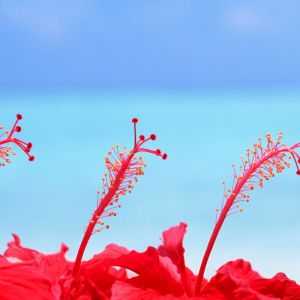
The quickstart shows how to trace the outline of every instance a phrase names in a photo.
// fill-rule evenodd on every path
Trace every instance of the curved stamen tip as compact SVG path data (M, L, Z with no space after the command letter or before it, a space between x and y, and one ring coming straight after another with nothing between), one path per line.
M30 156L29 159L29 161L34 161L35 159L35 157L34 156Z
M22 119L22 115L21 114L17 114L16 117L19 121L20 120Z
M21 126L16 126L15 131L17 132L21 132L21 128L22 130Z
M139 138L141 141L145 140L145 136L144 135L140 135Z
M298 175L300 175L300 170L299 170L295 173Z
M168 156L165 152L162 156L162 159L165 160L166 160Z
M136 118L132 118L132 122L134 123L138 123L138 119Z

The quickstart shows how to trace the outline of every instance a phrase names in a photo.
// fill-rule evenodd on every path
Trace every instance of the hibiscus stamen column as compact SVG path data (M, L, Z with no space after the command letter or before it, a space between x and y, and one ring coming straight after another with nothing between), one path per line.
M6 130L2 133L3 128L1 125L0 128L0 158L3 162L0 161L0 167L4 167L6 163L11 163L11 160L9 158L10 155L16 155L16 151L12 151L12 146L11 148L10 144L14 144L18 147L21 148L28 157L29 161L33 161L35 157L30 154L30 152L32 147L32 143L28 142L28 143L16 138L14 134L21 132L22 127L18 125L19 121L23 119L21 114L17 114L16 116L16 120L11 130L10 131Z
M217 216L216 223L206 249L203 257L197 279L195 290L195 295L199 296L201 292L201 288L205 271L209 257L221 228L226 218L230 215L239 212L243 212L243 208L241 208L241 204L249 202L249 198L248 191L252 190L256 187L263 187L263 182L275 176L274 169L277 173L281 173L286 168L290 168L290 163L288 160L293 159L296 167L296 174L300 175L299 165L300 161L300 157L296 150L300 147L300 143L294 144L293 146L289 147L281 143L282 133L281 131L276 142L269 133L266 135L267 141L267 145L263 148L260 137L258 143L254 144L254 150L247 149L246 157L241 157L242 161L239 174L234 166L234 178L231 190L224 188L224 199L221 208L216 210L221 213Z
M142 168L146 166L142 158L137 156L138 153L145 152L159 156L166 160L167 154L162 154L159 149L153 150L141 147L149 141L153 141L157 138L153 133L146 139L144 135L140 135L138 141L136 135L136 126L138 119L133 117L132 121L134 125L134 148L127 153L125 147L120 151L119 145L113 146L107 157L105 159L105 163L107 170L102 179L102 192L97 191L98 197L97 206L93 213L91 218L86 228L85 233L79 248L74 265L73 272L73 277L75 277L78 273L84 252L89 240L93 234L109 228L109 225L105 225L102 218L116 216L116 212L114 210L121 207L119 203L119 197L131 192L134 187L134 183L138 181L138 176L143 175L144 174ZM98 228L94 229L97 224Z

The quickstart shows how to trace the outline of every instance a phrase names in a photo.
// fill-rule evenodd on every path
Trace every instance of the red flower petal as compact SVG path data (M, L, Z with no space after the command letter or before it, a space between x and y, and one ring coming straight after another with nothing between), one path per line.
M0 300L14 300L18 299L27 300L54 300L58 298L54 297L51 291L51 284L46 278L42 276L41 272L35 267L31 265L18 263L16 264L11 264L4 266L0 267Z
M21 261L39 261L44 255L37 251L32 249L22 247L21 244L20 238L15 234L13 234L13 239L15 239L7 244L8 248L7 249L4 253L4 256L7 257L15 258Z
M296 282L288 279L282 272L269 279L263 279L257 272L253 271L250 264L242 259L237 259L239 260L229 262L222 266L217 272L217 273L205 287L201 295L217 293L217 291L222 292L227 299L234 300L246 299L247 300L253 300L257 299L262 300L276 300L280 299L289 300L295 300L300 299L300 286L296 284Z
M90 268L93 267L95 266L93 265L102 265L106 263L106 261L109 261L113 259L117 259L121 257L122 255L126 255L129 254L130 251L124 247L119 246L115 244L109 244L109 245L105 247L105 250L98 254L94 256L91 260L84 262L85 266Z
M163 295L157 291L152 289L143 289L135 287L127 283L126 283L118 281L113 285L112 290L112 295L111 300L208 300L208 298L191 297L185 296L187 295L179 296L175 296L170 294L166 295ZM211 300L220 300L222 299L216 298L211 298Z
M9 262L4 256L0 255L0 267L6 266L11 264Z
M59 281L62 275L66 274L67 272L71 270L72 264L66 261L65 254L68 249L66 245L62 244L60 252L53 254L46 255L39 252L35 250L28 248L22 247L20 239L17 235L13 234L14 241L8 243L8 248L3 255L8 258L14 258L32 265L36 267L40 273L40 276L48 279L51 285L52 291L54 295L58 297L60 293L60 288Z
M134 251L129 251L125 248L114 245L109 245L103 252L96 256L91 260L85 263L84 264L86 268L95 268L107 266L118 266L132 271L138 275L135 277L128 280L133 285L140 288L151 288L162 294L166 294L170 293L179 296L183 294L183 289L180 283L175 280L168 270L160 260L160 258L156 249L152 247L148 247L146 251L141 253Z
M181 223L177 226L171 227L171 228L163 232L163 245L158 248L159 254L162 256L166 256L170 257L173 263L178 267L179 273L183 273L185 269L184 254L185 251L183 245L183 239L186 232L186 227L188 226L184 223Z
M291 280L283 273L277 273L274 277L270 279L266 279L262 278L262 279L255 280L251 283L251 287L260 293L266 295L286 300L296 300L300 299L300 287L295 281Z
M109 263L112 259L118 258L122 255L129 253L129 251L125 248L113 244L106 247L106 249L101 253L95 256L90 260L83 262L79 271L79 272L74 280L71 276L62 280L61 285L62 294L61 299L78 299L78 297L86 297L86 299L110 299L111 293L111 287L116 279L123 280L127 279L126 271L123 269L118 270L112 267Z
M246 288L250 290L249 284L252 280L261 278L258 273L254 272L251 267L250 263L247 262L241 259L237 259L239 260L229 262L224 265L218 269L217 273L210 281L203 290L203 294L212 293L218 290L223 293L223 295L229 299L243 299L241 298L236 298L235 292L240 288Z
M61 293L59 299L62 300L76 300L80 299L85 300L108 300L109 296L105 294L106 293L100 289L102 288L98 286L90 279L88 274L83 275L79 275L75 279L70 277L65 280L61 281ZM101 271L104 270L100 270L97 274L99 276L98 280L107 279L106 272L101 275Z
M226 275L239 285L246 285L253 280L263 278L257 272L253 271L250 263L241 259L236 259L238 260L228 262L222 266L217 270L217 276L224 275Z
M172 227L166 231L163 232L163 245L158 248L159 254L162 256L168 256L177 267L178 272L181 276L181 281L185 291L187 295L191 295L193 287L191 282L195 280L194 274L185 266L185 262L184 255L185 250L183 246L183 239L186 232L187 223L181 223L177 226Z

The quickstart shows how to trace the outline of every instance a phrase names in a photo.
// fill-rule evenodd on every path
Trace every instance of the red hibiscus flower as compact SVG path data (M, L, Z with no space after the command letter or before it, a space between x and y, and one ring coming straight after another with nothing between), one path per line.
M265 279L251 269L250 264L242 260L237 260L226 264L219 269L216 274L209 282L205 281L201 295L197 297L191 295L191 291L195 287L196 277L185 265L184 258L183 237L186 230L186 224L182 223L177 226L171 228L163 233L163 244L158 249L150 247L144 252L130 251L123 247L111 244L101 253L95 256L90 260L83 262L78 277L74 280L71 275L72 263L66 261L64 255L68 248L63 244L59 253L47 255L28 248L22 247L19 238L14 234L14 241L10 242L4 256L0 256L0 299L15 299L21 295L26 299L99 299L103 300L110 299L116 300L155 299L167 300L186 299L201 299L205 300L220 299L250 299L278 299L295 300L300 298L300 287L295 282L290 280L281 272L270 279ZM137 275L128 279L125 269L133 272ZM18 260L18 262L11 263L8 259ZM112 266L123 267L118 270Z
M200 300L236 300L241 299L252 300L256 299L267 300L275 300L279 299L290 300L300 299L300 286L293 281L288 279L282 272L269 279L262 278L257 272L253 271L250 264L241 259L227 263L220 268L217 273L209 282L204 281L201 296L193 296L190 291L194 289L197 277L185 266L184 257L183 239L186 229L186 224L182 223L177 226L173 227L163 233L163 244L157 249L149 246L146 251L141 253L134 251L130 251L123 247L112 244L106 247L104 251L96 255L91 259L82 263L80 272L74 281L71 271L74 263L67 262L65 258L66 246L62 245L60 253L46 255L34 250L21 246L20 239L14 234L14 241L10 242L4 256L0 256L0 299L6 300L19 299L49 299L122 300L136 300L140 299L149 300L181 300L185 299ZM126 269L134 272L135 276L129 278L126 274ZM116 270L115 266L122 267ZM12 259L18 262L10 262Z
M32 300L52 300L56 299L53 295L51 291L51 287L50 283L41 273L38 268L26 263L22 263L14 264L6 262L4 264L3 260L0 260L0 300L13 300L17 299Z
M107 246L104 251L87 261L82 261L83 254L92 234L109 228L102 220L106 217L116 216L115 209L120 208L119 197L131 192L134 184L143 173L144 161L136 155L141 152L151 153L166 159L167 155L158 150L153 150L143 147L147 141L157 139L153 133L147 139L142 135L136 138L136 124L138 120L134 117L134 148L128 152L124 149L120 150L118 146L112 148L105 160L107 171L104 175L102 192L98 191L97 205L87 226L74 263L66 261L65 254L68 249L63 243L58 253L47 255L22 246L18 236L13 235L14 240L8 244L8 248L0 259L0 300L24 299L67 300L182 300L236 300L240 299L251 300L293 300L300 299L300 287L296 282L289 279L282 272L269 279L265 279L252 269L250 263L240 259L227 263L217 270L216 275L209 281L204 279L205 268L219 232L226 218L230 215L243 210L239 204L250 201L248 192L258 186L263 187L263 181L274 177L274 170L280 173L286 167L290 167L289 159L293 159L297 169L297 174L300 175L299 165L300 157L296 150L300 147L300 143L288 147L280 142L282 136L281 132L276 142L268 133L266 147L262 146L260 138L253 150L247 149L247 158L242 160L241 174L237 174L235 167L232 189L224 189L224 200L220 210L217 210L216 224L208 244L197 277L185 264L183 241L187 225L182 223L163 232L162 245L157 248L149 247L143 252L130 251L114 244ZM13 143L20 147L29 156L30 161L35 158L29 154L32 145L14 138L13 133L21 131L21 127L16 125L22 116L18 115L11 132L6 132L6 137L0 141L0 158L8 163L11 150L6 144ZM127 276L128 271L132 272L133 276Z
M52 295L52 299L58 299L60 292L59 280L61 276L71 269L72 264L68 263L65 258L65 254L68 249L63 243L60 252L53 254L45 255L35 250L23 247L19 238L17 235L13 235L14 239L12 242L8 243L8 247L3 256L6 258L6 266L9 266L9 270L12 275L16 271L16 277L22 277L20 271L24 269L24 273L28 268L28 273L34 275L35 277L30 277L24 276L23 280L29 284L35 286L35 280L37 284L40 280L45 284L40 288L40 292L46 288L46 294L49 293ZM10 285L10 289L13 290L18 291L19 287L17 282L13 281ZM0 288L1 298L4 291ZM0 273L2 274L3 269L2 268ZM38 294L36 299L39 299ZM37 286L41 286L38 283Z
M285 274L281 273L276 274L275 276L269 279L262 278L258 273L252 270L250 263L240 259L229 262L224 265L218 270L216 274L205 287L203 291L203 295L211 293L220 292L224 295L225 299L239 300L240 299L252 300L256 299L269 300L281 299L288 300L293 300L300 299L300 286L294 281L287 278Z
M124 282L116 282L112 288L112 299L117 300L122 299L126 300L133 299L200 299L191 295L195 282L195 277L191 270L186 267L184 257L183 239L186 231L186 224L182 223L175 227L172 227L163 233L163 244L157 249L150 247L144 252L140 253L132 251L125 255L121 255L110 263L120 266L119 265L134 272L136 276Z
M185 266L184 259L183 237L186 230L186 224L182 223L177 226L171 228L163 233L163 245L157 249L150 247L143 253L132 251L124 254L121 250L114 258L109 258L106 263L123 267L136 273L137 276L121 282L117 280L112 287L112 300L158 299L165 300L170 299L237 300L243 299L250 300L276 300L280 299L289 300L293 300L300 299L300 286L296 282L289 279L282 273L279 273L269 280L262 277L256 272L252 270L250 263L240 259L226 263L218 270L216 275L208 282L204 279L201 294L198 296L193 295L191 291L195 288L196 276ZM97 257L96 255L93 262L97 263Z
M73 262L68 262L65 258L65 254L69 247L62 244L60 252L47 255L32 249L22 247L19 237L13 234L14 240L8 244L8 247L3 256L0 257L0 299L16 299L15 296L23 293L27 293L26 299L87 299L85 300L99 299L103 300L110 299L111 293L111 287L116 279L121 280L126 279L126 273L124 269L117 270L113 267L106 264L94 266L94 259L83 263L79 273L75 280L72 277ZM103 255L103 261L109 258L106 251ZM11 280L12 277L20 278L17 280ZM21 272L27 272L26 276Z

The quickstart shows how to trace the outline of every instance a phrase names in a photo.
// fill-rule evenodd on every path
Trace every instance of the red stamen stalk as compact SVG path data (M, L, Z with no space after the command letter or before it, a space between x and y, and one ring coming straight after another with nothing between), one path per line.
M106 165L108 171L102 179L103 183L102 193L97 190L97 207L94 211L85 232L78 251L74 265L73 272L73 278L78 274L85 249L91 237L95 232L99 232L104 229L109 229L108 225L104 226L104 222L98 220L101 218L117 216L113 209L116 208L120 208L122 205L116 205L119 200L119 196L128 193L134 188L133 183L138 181L137 177L143 174L142 168L145 164L141 157L136 157L136 154L140 152L146 152L160 156L164 159L165 156L160 152L140 147L148 141L155 139L153 135L146 139L142 135L137 142L136 139L136 123L139 121L134 117L132 121L134 125L134 148L126 154L126 149L120 152L118 146L115 147L110 151L105 159ZM103 226L95 230L97 224Z
M263 180L268 180L272 177L274 177L273 169L276 169L277 173L281 173L286 167L290 168L290 163L285 158L287 154L289 154L288 159L294 158L298 176L300 175L298 163L295 157L299 157L298 153L295 150L300 147L300 142L290 147L286 147L285 144L281 144L282 133L279 133L278 139L275 143L270 134L266 134L268 144L264 149L261 144L261 138L258 143L254 145L254 150L247 149L247 160L242 159L241 175L234 174L233 188L228 190L225 189L224 194L226 201L224 207L222 203L220 216L216 218L216 223L206 249L200 267L195 288L195 295L200 296L202 284L207 263L220 230L226 218L226 217L239 211L243 213L243 209L238 206L234 205L241 202L249 202L249 197L245 192L254 189L255 186L263 187Z

